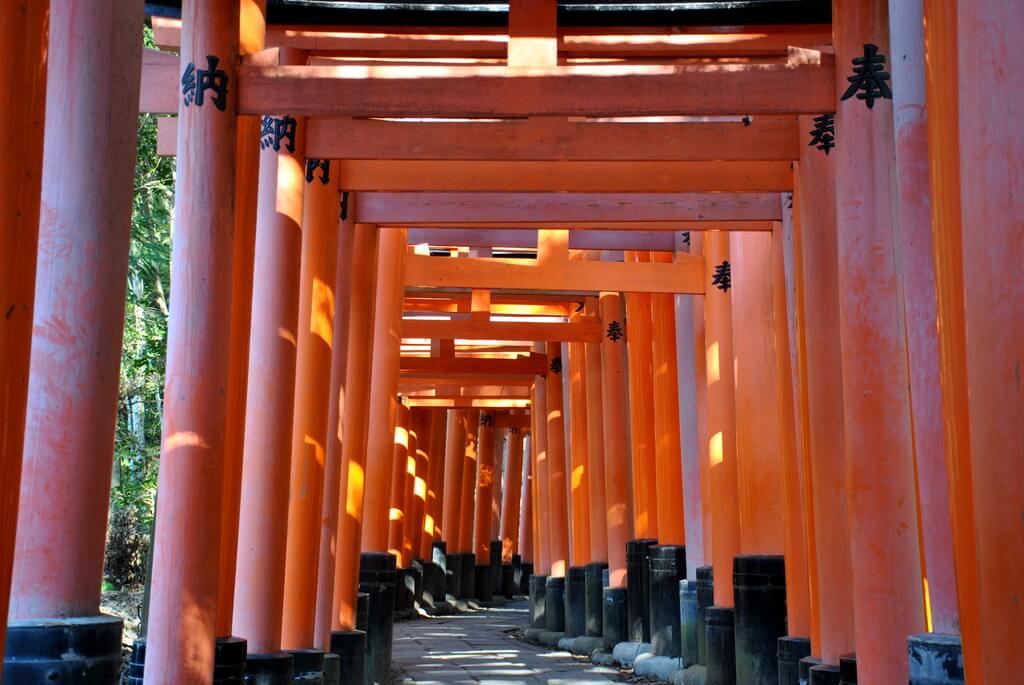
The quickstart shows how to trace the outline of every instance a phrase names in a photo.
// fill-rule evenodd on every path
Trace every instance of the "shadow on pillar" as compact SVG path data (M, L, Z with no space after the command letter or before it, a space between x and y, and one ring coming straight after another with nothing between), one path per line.
M658 543L653 539L644 538L628 541L626 552L627 574L627 600L629 627L629 641L641 643L649 643L651 638L649 607L649 549Z
M464 600L476 599L476 559L474 553L470 552L468 553L462 553L458 555L461 566L461 586L458 598Z
M119 618L102 615L79 618L11 621L8 626L4 655L3 685L20 685L55 682L65 685L116 685L119 681L122 664L121 643L123 621Z
M856 685L857 681L857 667L856 654L852 654L841 655L839 659L840 685ZM925 685L933 685L929 681L925 681ZM911 678L910 685L916 685Z
M602 637L604 633L603 624L603 590L605 586L604 576L607 571L608 565L603 562L593 562L585 566L585 634L589 637Z
M799 685L800 680L799 671L799 664L802 659L810 656L811 649L809 638L788 636L780 638L777 643L778 675L778 685Z
M742 555L734 558L733 568L735 625L736 680L745 685L778 685L778 641L787 634L787 616L784 557L780 555Z
M705 617L706 629L706 685L736 685L736 658L734 632L734 609L727 607L711 606L706 609Z
M367 641L366 633L362 630L348 630L346 631L335 631L331 633L330 646L331 653L338 656L337 665L339 672L338 685L365 685L365 676Z
M923 633L908 636L909 678L909 685L962 685L965 681L960 635L933 633ZM856 682L855 667L852 682Z
M491 584L490 591L492 595L501 594L502 588L502 540L492 540L489 544L489 554L490 580Z
M649 606L651 630L651 653L657 656L677 658L681 656L681 619L679 611L679 581L685 579L686 571L685 547L677 545L649 547Z
M245 675L247 652L247 640L235 637L222 637L216 639L214 656L213 685L238 685L242 683ZM134 641L125 679L125 685L142 685L144 680L146 649L147 640L143 637ZM48 682L61 683L72 682L55 677L52 673L47 673L44 678L30 681L18 681L26 683L41 683Z
M713 568L709 566L697 567L696 574L697 621L698 657L697 664L702 665L707 665L707 648L706 615L707 609L713 605Z
M480 602L491 602L493 599L493 570L490 564L479 564L475 566L475 598Z
M365 680L366 685L384 685L389 682L393 636L396 568L396 557L390 553L376 552L363 552L360 559L360 591L368 594L367 641Z
M519 589L519 594L526 596L528 596L530 592L530 580L533 576L534 566L532 562L522 562L520 566L519 579L518 577Z

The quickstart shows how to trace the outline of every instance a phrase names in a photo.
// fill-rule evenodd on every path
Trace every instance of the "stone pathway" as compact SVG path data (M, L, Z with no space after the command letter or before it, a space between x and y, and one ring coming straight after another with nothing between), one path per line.
M478 683L482 685L531 685L541 683L553 685L572 685L578 683L614 683L623 681L616 669L595 666L575 659L566 652L553 652L517 639L511 632L515 629L523 629L527 620L527 603L523 601L470 614L397 623L395 627L393 654L394 682L398 685L421 685Z

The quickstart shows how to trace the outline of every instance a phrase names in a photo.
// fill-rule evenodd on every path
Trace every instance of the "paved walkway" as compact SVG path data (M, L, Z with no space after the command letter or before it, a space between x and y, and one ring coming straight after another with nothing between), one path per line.
M524 628L527 618L527 603L522 601L476 613L442 618L396 623L393 652L396 685L422 685L470 683L485 685L531 685L541 683L553 685L572 685L578 683L622 683L618 670L595 666L574 659L567 652L554 652L516 639L511 631Z

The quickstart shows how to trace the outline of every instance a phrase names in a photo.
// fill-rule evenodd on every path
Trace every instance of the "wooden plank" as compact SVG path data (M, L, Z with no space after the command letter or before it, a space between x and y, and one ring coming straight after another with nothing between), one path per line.
M819 113L834 108L835 70L832 59L826 55L816 63L784 64L692 64L648 65L596 64L563 66L541 69L510 69L500 66L437 67L383 66L240 66L238 72L238 113L289 112L296 116L401 117L653 116L662 115L742 115ZM150 79L144 67L144 80Z
M771 231L773 222L769 220L760 221L752 220L719 220L678 221L603 221L597 220L516 222L511 221L413 222L392 223L387 221L378 225L382 228L416 226L423 230L444 232L469 230L480 231L503 231L502 235L510 236L513 231L524 233L538 230L538 228L565 228L577 233L585 232L673 232L718 230L727 231ZM587 248L585 242L575 245L570 232L570 247L577 249L605 249L603 248ZM519 245L511 244L503 247L516 247ZM442 245L447 244L442 237Z
M401 373L409 375L430 373L431 374L444 374L514 376L520 375L531 376L543 374L547 367L546 360L542 357L525 357L518 359L501 359L462 357L448 358L414 357L402 356L400 364Z
M552 223L598 221L640 222L647 221L763 221L781 220L781 196L776 193L636 193L615 195L578 193L462 193L454 192L420 193L368 192L360 194L357 209L358 221L366 223L407 225L427 223L436 224L443 222L517 222L552 227Z
M140 112L170 114L177 114L180 91L178 87L180 75L180 61L177 55L143 47L142 74L139 105Z
M495 427L499 429L504 428L517 428L522 432L528 430L530 426L531 418L529 414L510 414L506 413L497 415L495 422Z
M575 306L556 304L492 304L490 310L492 314L504 316L567 316ZM470 313L470 303L464 300L415 298L407 296L404 303L404 312Z
M526 289L548 291L578 291L599 292L604 291L697 294L704 293L703 258L694 256L675 263L628 263L618 262L572 261L560 264L555 268L544 268L531 260L477 259L455 259L409 255L405 261L406 286L429 287L477 287L505 289Z
M658 161L609 162L603 161L487 161L359 160L339 160L337 165L346 190L355 191L457 191L480 192L675 192L681 190L727 192L780 192L792 190L793 175L789 161L702 161L698 162Z
M487 321L403 319L402 335L403 339L440 339L520 341L581 342L598 342L601 337L601 325L596 319L590 318L571 323Z
M558 49L557 0L509 0L507 62L510 67L539 67L556 66L558 59Z
M530 386L535 380L533 376L519 375L488 375L484 376L458 375L453 376L423 372L414 372L408 373L402 372L401 377L401 382L408 385L431 384L449 387L454 383L466 385L477 385L496 384L504 386L516 386L523 387Z
M530 398L491 398L487 399L464 397L453 399L445 399L426 397L408 397L404 400L406 405L412 407L439 408L486 408L501 409L526 408L530 406Z

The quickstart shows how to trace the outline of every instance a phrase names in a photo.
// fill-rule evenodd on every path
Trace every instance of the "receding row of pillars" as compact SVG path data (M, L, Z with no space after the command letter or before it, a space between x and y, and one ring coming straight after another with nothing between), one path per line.
M1024 19L1016 2L835 2L835 61L842 74L869 43L891 58L893 100L838 100L835 151L806 148L796 166L792 209L769 235L691 234L688 250L705 256L707 289L704 297L603 293L585 303L607 332L601 343L544 346L551 370L532 385L529 460L516 497L508 470L500 508L522 506L518 531L511 512L497 539L533 562L539 576L559 578L585 563L608 562L611 589L627 584L627 541L646 538L686 549L686 579L698 581L697 567L714 568L713 605L732 609L737 556L784 555L788 635L808 638L809 652L829 666L853 652L865 683L905 682L908 636L926 631L962 633L965 669L972 683L1011 682L1022 667L1013 639L1020 621L1019 446L1021 321L1019 173L1020 56L1008 47ZM496 454L472 410L404 417L397 391L405 232L335 220L359 198L342 196L337 180L307 179L300 120L289 148L258 150L259 121L238 116L230 87L223 110L209 100L181 105L164 425L145 683L211 683L218 636L244 636L250 655L275 654L285 647L328 648L333 633L356 630L360 551L424 557L427 521L449 547L479 554L494 537ZM10 622L97 618L128 255L142 2L102 3L87 15L52 0L46 41L45 3L11 2L1 22L13 67L4 74L4 240L3 435L2 580L11 569ZM185 2L181 62L204 65L215 54L231 83L239 54L262 48L263 24L233 0ZM120 627L98 618L89 628L119 649ZM429 435L425 479L419 469L420 430ZM404 463L395 446L395 425L406 431ZM732 263L730 290L720 286L724 261ZM407 511L421 537L404 540Z

